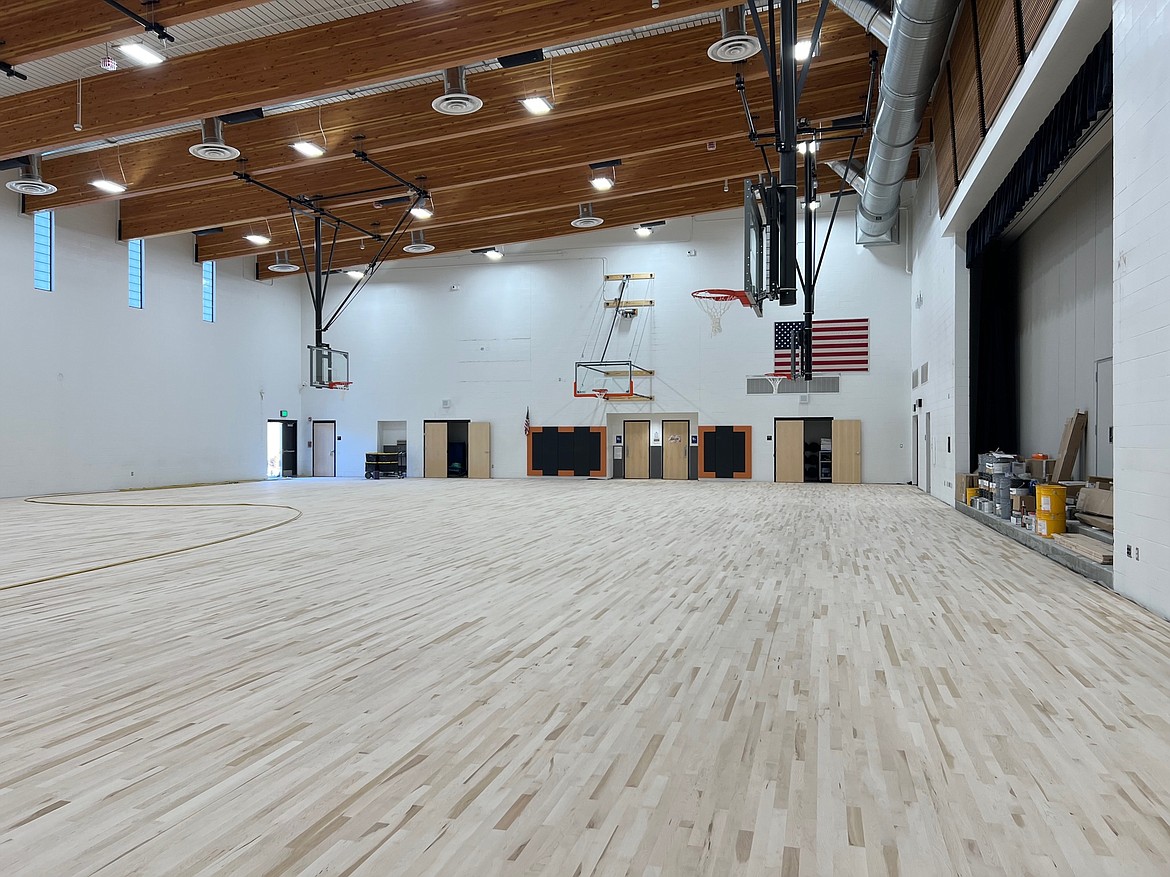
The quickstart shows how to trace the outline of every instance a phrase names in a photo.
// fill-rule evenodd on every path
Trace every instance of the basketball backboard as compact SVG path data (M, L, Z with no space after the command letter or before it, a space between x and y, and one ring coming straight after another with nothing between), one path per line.
M348 389L351 382L349 375L349 353L333 349L326 345L309 347L309 365L310 385L317 388Z

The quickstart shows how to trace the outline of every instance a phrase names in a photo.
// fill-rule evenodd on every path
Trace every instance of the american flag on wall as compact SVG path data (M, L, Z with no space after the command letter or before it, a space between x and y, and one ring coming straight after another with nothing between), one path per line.
M840 320L814 320L812 324L813 369L815 373L828 373L869 372L869 319L865 318ZM792 349L796 342L797 330L803 325L802 321L775 322L774 339L774 365L773 374L791 377ZM797 353L797 369L800 370L800 352L798 348Z

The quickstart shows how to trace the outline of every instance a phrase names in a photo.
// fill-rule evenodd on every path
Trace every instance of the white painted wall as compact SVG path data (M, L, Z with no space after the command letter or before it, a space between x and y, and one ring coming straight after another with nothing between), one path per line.
M760 481L773 478L772 425L776 416L820 416L861 419L865 482L906 482L909 478L909 418L901 411L907 374L909 280L901 247L865 251L852 243L852 215L841 212L820 279L817 318L869 317L871 321L871 372L867 375L845 375L840 395L815 396L802 406L796 396L747 396L744 377L772 371L773 322L800 319L800 309L768 306L763 320L738 305L723 318L723 333L712 338L708 321L688 293L698 288L742 288L742 215L731 213L672 223L649 240L637 240L629 229L613 229L506 250L508 257L494 264L475 256L429 259L384 268L325 337L328 344L350 352L353 387L347 392L311 389L304 405L307 416L337 420L342 441L338 451L338 474L360 474L365 452L374 448L378 420L409 421L409 473L420 475L423 419L481 419L492 423L494 477L519 477L525 473L524 415L530 406L533 425L603 425L607 413L627 412L636 417L679 411L697 411L702 424L753 425L753 476ZM594 358L595 331L600 322L604 273L654 272L654 281L633 284L627 297L651 298L657 303L617 329L608 357L622 359L632 353L637 364L654 370L652 403L615 405L571 397L575 360ZM305 303L305 344L311 342L312 314Z
M108 203L57 212L55 292L34 291L32 273L32 218L20 215L17 197L0 189L0 319L6 374L0 385L0 496L137 487L265 477L265 422L282 408L299 418L299 352L300 312L295 291L245 279L243 259L219 265L216 323L201 320L201 271L193 260L190 235L150 240L146 246L145 306L141 311L127 307L127 247L116 242L116 210Z
M954 503L954 473L969 470L970 436L969 411L969 276L962 247L944 231L939 217L933 153L926 149L921 183L917 186L913 205L910 211L913 254L910 303L911 361L903 382L905 403L904 414L909 424L914 401L921 399L918 439L919 485L925 489L927 479L926 412L931 414L931 434L929 486L931 494L944 502ZM910 371L927 365L927 380L913 389Z
M1170 618L1170 291L1170 182L1157 168L1163 145L1170 137L1170 112L1165 85L1170 77L1170 13L1165 2L1150 0L1114 0L1114 269L1115 527L1115 589ZM1127 556L1126 546L1132 545L1137 557Z
M1087 475L1109 475L1113 471L1096 471L1097 448L1096 363L1113 355L1112 224L1113 203L1111 150L1107 150L1017 239L1020 288L1019 324L1021 453L1057 453L1065 421L1079 408L1089 412L1089 445L1080 459L1091 463L1080 471Z

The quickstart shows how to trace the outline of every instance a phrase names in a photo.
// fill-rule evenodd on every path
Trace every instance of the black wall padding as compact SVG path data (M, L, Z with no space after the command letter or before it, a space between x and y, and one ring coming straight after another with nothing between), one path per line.
M1084 133L1102 113L1112 105L1113 85L1112 28L1104 34L979 216L967 231L966 262L968 269L1000 235L1018 213L1069 156Z
M711 437L704 444L703 470L714 473L716 478L733 478L737 472L746 471L746 438L744 432L735 430L733 426L716 426Z
M970 330L971 386L970 406L971 418L971 457L968 471L974 471L977 454L999 449L1011 453L1022 453L1025 449L1020 448L1018 318L1020 294L1018 263L1018 249L1014 243L996 242L984 250L971 267Z
M532 468L547 476L556 476L562 471L571 471L574 475L587 476L602 469L602 434L587 427L575 427L572 432L563 432L554 427L536 430L531 434L532 448Z

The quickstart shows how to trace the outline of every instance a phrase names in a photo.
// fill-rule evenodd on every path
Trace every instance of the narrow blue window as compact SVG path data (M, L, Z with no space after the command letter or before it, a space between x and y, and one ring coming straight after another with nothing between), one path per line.
M215 321L215 261L207 261L202 264L202 285L203 301L202 320L210 323Z
M42 211L34 214L34 285L37 290L52 291L53 287L54 247L55 217L53 211Z
M139 309L143 308L144 258L144 243L142 239L133 239L128 242L128 302L130 307Z

